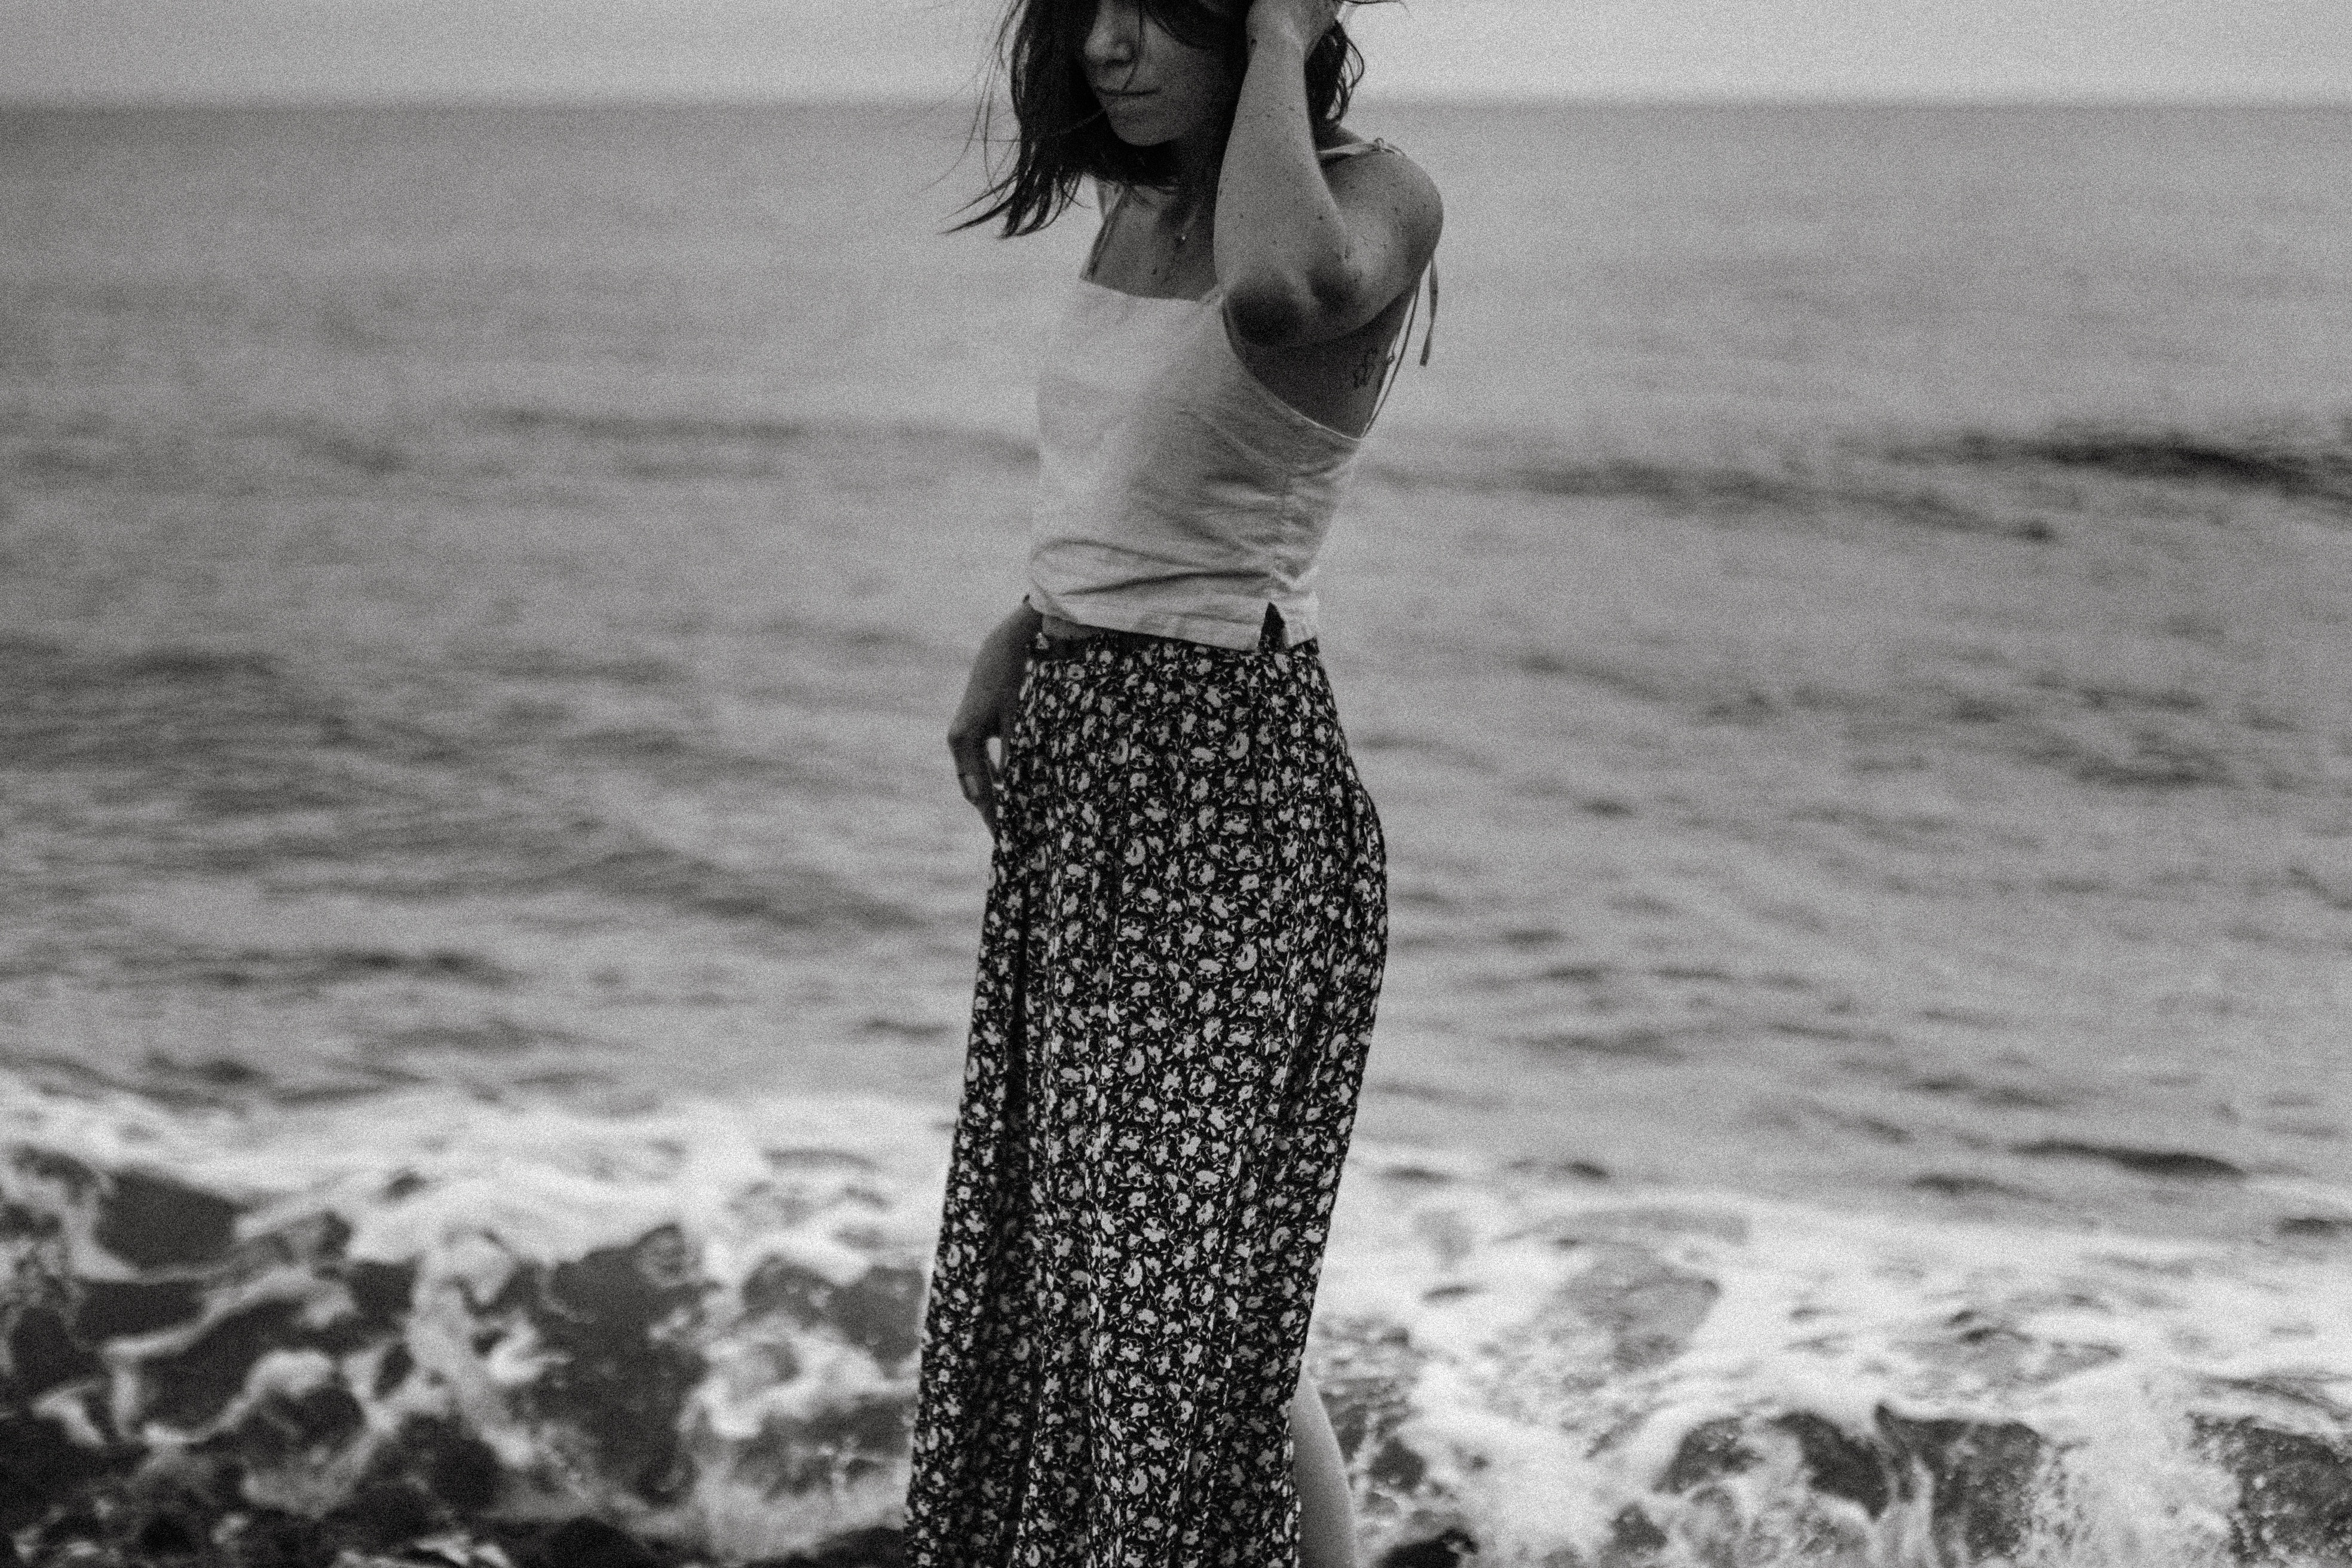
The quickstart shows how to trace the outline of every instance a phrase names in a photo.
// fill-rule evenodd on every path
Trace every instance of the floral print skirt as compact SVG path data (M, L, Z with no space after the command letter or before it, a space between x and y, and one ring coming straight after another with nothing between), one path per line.
M929 1568L1293 1568L1298 1534L1287 1417L1375 1012L1385 952L1385 861L1379 821L1349 761L1315 645L1244 651L1127 636L1040 647L1028 669L1006 761L962 1097L926 1314L908 1507L909 1563Z

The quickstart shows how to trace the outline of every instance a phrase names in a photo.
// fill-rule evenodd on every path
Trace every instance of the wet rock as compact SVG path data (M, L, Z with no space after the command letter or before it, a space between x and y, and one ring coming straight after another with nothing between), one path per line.
M131 1457L125 1453L93 1450L73 1443L57 1424L26 1413L0 1414L0 1533L17 1531L36 1521L98 1479L122 1468Z
M662 1568L663 1559L633 1536L600 1520L583 1518L566 1521L556 1528L522 1558L523 1568Z
M1878 1450L1868 1442L1853 1437L1828 1419L1811 1412L1795 1411L1776 1417L1770 1425L1797 1441L1809 1483L1818 1491L1854 1502L1874 1519L1884 1513L1892 1491L1886 1469Z
M126 1169L114 1174L100 1203L93 1231L95 1240L111 1255L140 1269L157 1269L202 1264L219 1257L232 1244L238 1207L227 1200L158 1174Z
M342 1552L326 1527L317 1521L269 1510L234 1513L221 1521L215 1533L223 1568L330 1568Z
M362 1322L387 1329L395 1328L406 1318L411 1307L419 1268L415 1262L389 1263L364 1260L352 1263L342 1272L343 1282Z
M826 1491L884 1469L907 1449L910 1401L905 1396L880 1395L863 1398L796 1421L772 1422L740 1451L733 1467L737 1478L754 1483L771 1499L805 1491Z
M1395 1436L1385 1438L1362 1469L1368 1479L1396 1493L1410 1493L1420 1486L1427 1475L1427 1463L1419 1454Z
M1398 1544L1382 1554L1376 1568L1454 1568L1478 1556L1476 1541L1459 1529L1449 1528L1436 1537Z
M2240 1479L2240 1498L2231 1521L2231 1550L2241 1562L2260 1563L2284 1561L2331 1563L2352 1561L2352 1447L2337 1447L2315 1437L2263 1427L2247 1419L2207 1419L2197 1423L2201 1446Z
M502 1488L502 1468L496 1451L452 1420L434 1415L413 1415L371 1456L367 1480L377 1485L404 1485L425 1496L454 1516L471 1518L493 1507Z
M649 1503L665 1506L683 1497L693 1482L693 1467L678 1438L679 1415L705 1370L705 1360L690 1342L690 1318L702 1289L682 1235L675 1226L663 1226L625 1247L603 1248L552 1270L527 1310L541 1342L556 1358L521 1396L531 1414L562 1422L580 1434L609 1478Z
M209 1543L205 1534L196 1524L175 1513L160 1513L152 1516L131 1539L132 1549L143 1559L193 1557L206 1549Z
M95 1345L113 1339L143 1335L191 1321L202 1311L203 1293L197 1283L185 1280L140 1281L85 1280L79 1285L79 1301L74 1315L74 1334L85 1342Z
M746 1280L741 1292L746 1310L754 1315L781 1313L804 1328L828 1327L874 1357L886 1372L893 1370L919 1349L923 1282L919 1268L877 1264L847 1285L836 1286L827 1278L782 1259L769 1259Z
M1671 1538L1637 1505L1628 1505L1612 1520L1609 1545L1610 1554L1621 1560L1655 1552L1668 1545Z
M363 1552L383 1552L436 1531L448 1522L446 1515L423 1489L406 1479L393 1481L372 1480L356 1487L343 1501L321 1516L320 1522L327 1536L341 1545Z
M1932 1537L1945 1563L1956 1565L2015 1555L2024 1544L2033 1513L2035 1476L2048 1447L2040 1434L2021 1423L1907 1418L1882 1405L1874 1413L1880 1436L1904 1463L1897 1476L1897 1494L1909 1499L1925 1493L1930 1510Z
M319 1468L352 1443L364 1426L364 1413L358 1400L341 1384L327 1384L299 1395L273 1394L260 1401L242 1417L227 1437L226 1447L247 1464L262 1467L302 1466Z
M749 1564L745 1568L904 1568L906 1554L903 1532L896 1528L879 1526L851 1531L827 1539L807 1551Z
M231 1252L232 1275L248 1279L278 1268L291 1267L315 1273L327 1273L340 1261L353 1232L350 1222L330 1209L306 1215L241 1242Z
M405 1342L395 1342L385 1352L379 1361L371 1384L371 1393L378 1401L386 1398L400 1387L415 1368L415 1357Z
M1673 1494L1685 1493L1702 1484L1747 1470L1760 1461L1761 1456L1746 1442L1741 1417L1725 1416L1699 1424L1686 1433L1657 1484L1657 1489Z
M1898 1497L1920 1505L1939 1562L1957 1566L2014 1555L2024 1542L2034 1510L2034 1488L2048 1446L2038 1433L2021 1424L1908 1418L1881 1407L1874 1434L1855 1435L1814 1412L1790 1410L1767 1419L1725 1415L1690 1428L1655 1485L1668 1495L1706 1494L1713 1484L1758 1468L1791 1445L1809 1493L1853 1505L1874 1521L1884 1517ZM1857 1528L1805 1504L1792 1516L1823 1542Z
M61 1314L50 1307L37 1306L21 1310L7 1335L9 1375L0 1382L0 1389L12 1403L26 1403L58 1386L100 1373L103 1363L71 1334Z
M253 1364L269 1351L308 1345L312 1340L301 1323L303 1303L290 1300L267 1300L220 1319L183 1351L145 1363L149 1391L145 1414L152 1419L189 1433L208 1426L239 1393Z

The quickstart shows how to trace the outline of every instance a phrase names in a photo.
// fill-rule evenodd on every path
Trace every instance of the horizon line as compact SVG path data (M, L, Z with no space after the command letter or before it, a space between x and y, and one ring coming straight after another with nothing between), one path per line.
M978 108L978 99L961 93L942 96L900 92L748 95L566 92L390 92L360 94L115 95L0 96L0 113L80 111L320 110L518 109L623 110L715 110L870 108L933 111ZM2352 110L2352 91L2338 96L2155 95L2086 92L2075 94L1845 93L1586 92L1570 94L1374 91L1359 94L1355 107L1373 110L1686 109L2210 110Z

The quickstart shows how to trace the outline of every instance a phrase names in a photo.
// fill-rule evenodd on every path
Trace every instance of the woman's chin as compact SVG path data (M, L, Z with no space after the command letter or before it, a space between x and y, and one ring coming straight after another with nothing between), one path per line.
M1128 145L1139 148L1158 146L1176 139L1181 132L1169 123L1169 117L1163 112L1154 112L1156 106L1140 100L1118 100L1101 101L1105 119L1114 136Z
M1115 117L1109 120L1109 127L1116 138L1130 147L1146 148L1162 145L1175 138L1162 128L1148 124L1131 123L1123 124Z

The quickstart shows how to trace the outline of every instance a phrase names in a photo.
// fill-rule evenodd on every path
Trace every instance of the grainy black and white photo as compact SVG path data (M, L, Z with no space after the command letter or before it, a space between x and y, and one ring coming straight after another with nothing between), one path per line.
M2352 1568L2352 7L2312 0L0 0L0 1563L125 1568Z

